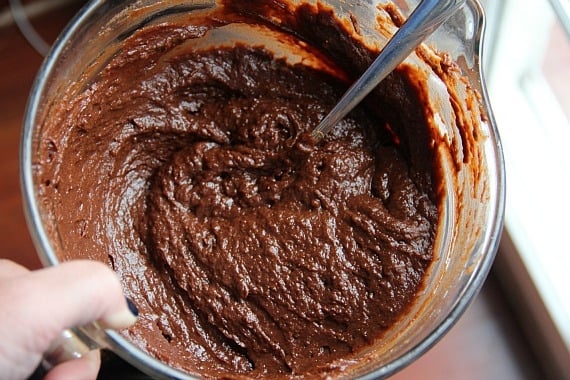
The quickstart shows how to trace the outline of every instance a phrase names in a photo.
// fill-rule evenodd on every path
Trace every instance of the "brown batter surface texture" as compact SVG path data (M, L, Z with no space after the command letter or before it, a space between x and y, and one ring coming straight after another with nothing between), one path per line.
M320 143L313 142L308 134L348 87L343 78L355 76L360 69L338 66L338 75L277 58L262 46L239 45L198 50L184 47L184 42L202 36L210 27L209 21L193 28L165 23L144 28L125 41L125 47L80 95L58 106L57 115L46 124L42 146L43 161L37 170L43 198L56 199L52 213L59 230L63 259L86 257L107 262L120 274L128 294L142 310L138 324L124 333L148 353L178 368L208 377L323 376L340 368L362 349L374 343L410 307L432 260L438 217L437 198L433 189L432 160L422 103L407 70L401 69L389 77L368 103L345 119ZM403 142L412 140L423 149L412 149Z

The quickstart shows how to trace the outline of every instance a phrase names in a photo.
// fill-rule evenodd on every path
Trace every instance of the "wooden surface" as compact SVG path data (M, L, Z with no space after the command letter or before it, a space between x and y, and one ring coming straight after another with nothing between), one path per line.
M537 365L530 347L521 334L496 280L492 275L487 281L481 293L453 329L424 356L395 376L394 379L544 379ZM20 128L27 96L42 59L27 43L14 25L0 29L0 257L12 259L32 269L40 268L24 219L19 184L19 174L18 161ZM72 6L34 20L34 24L45 39L51 42L78 7ZM126 378L144 378L114 358L105 362L100 379ZM0 12L6 8L6 1L0 1Z

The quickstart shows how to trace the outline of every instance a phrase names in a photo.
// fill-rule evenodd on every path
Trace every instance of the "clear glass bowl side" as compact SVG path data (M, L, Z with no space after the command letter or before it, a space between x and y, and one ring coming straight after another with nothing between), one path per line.
M425 290L409 315L393 330L399 333L388 336L362 355L364 359L351 369L350 377L375 378L388 376L412 362L440 339L457 320L482 286L493 260L501 230L504 205L504 168L499 137L488 101L480 65L484 20L481 7L475 0L469 0L467 6L427 41L427 45L449 53L461 68L470 85L458 84L460 93L475 90L481 94L481 104L474 108L472 104L460 104L475 122L480 121L476 128L484 137L473 146L477 163L476 167L465 167L455 172L446 155L441 157L442 165L447 165L445 183L448 196L445 202L437 251L438 259L431 271ZM37 185L33 182L43 121L49 114L54 95L64 89L79 91L97 74L102 65L114 55L124 37L138 28L156 19L181 12L196 11L215 5L215 1L141 1L95 1L88 4L76 17L59 38L37 76L27 107L22 138L21 157L22 186L28 223L40 256L45 265L55 265L58 261L58 242L48 238L55 235L49 204L41 204L36 197ZM193 378L172 369L141 351L116 332L87 331L88 336L99 344L112 349L130 363L157 378ZM363 34L373 44L383 45L385 37L376 30L377 2L349 2L330 0L326 2L342 15L355 14L362 28ZM457 137L457 128L449 118L452 113L449 109L442 111L442 120L446 121L443 132ZM449 103L448 94L436 90L431 92L434 106L441 101ZM403 13L407 14L418 1L398 1ZM409 62L428 70L415 56Z

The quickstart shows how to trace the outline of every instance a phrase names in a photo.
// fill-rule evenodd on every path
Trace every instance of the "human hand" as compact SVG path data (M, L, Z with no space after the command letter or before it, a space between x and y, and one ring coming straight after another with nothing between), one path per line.
M67 328L82 326L94 321L98 321L107 328L122 329L132 325L136 320L136 307L126 301L118 278L114 272L102 263L91 261L74 261L35 271L31 271L9 260L0 259L0 374L2 379L25 379L30 376L41 361L43 354L54 340ZM47 373L45 380L82 379L95 379L100 367L100 358L99 351L93 351L79 359L65 362L56 366Z

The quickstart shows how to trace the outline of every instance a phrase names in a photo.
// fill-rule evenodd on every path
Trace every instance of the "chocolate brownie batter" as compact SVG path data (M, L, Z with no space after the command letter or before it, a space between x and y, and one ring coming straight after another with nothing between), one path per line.
M124 334L152 355L177 368L208 377L267 377L326 376L341 370L360 351L380 338L411 305L431 262L438 219L432 149L420 91L414 85L414 72L402 65L365 103L337 126L332 133L317 145L308 135L375 54L355 42L325 8L302 7L289 15L292 27L307 34L294 35L245 10L238 12L229 4L213 16L188 16L192 26L169 23L149 24L126 39L123 47L81 93L72 95L53 107L52 117L44 126L41 163L37 167L41 196L54 204L50 211L58 229L62 259L87 258L108 262L121 276L128 294L141 309L139 323ZM238 21L283 34L285 40L304 38L303 50L319 58L310 65L290 62L261 45L238 44L197 49L194 42L207 34L212 27ZM336 59L351 52L353 59ZM323 48L322 40L334 41Z

